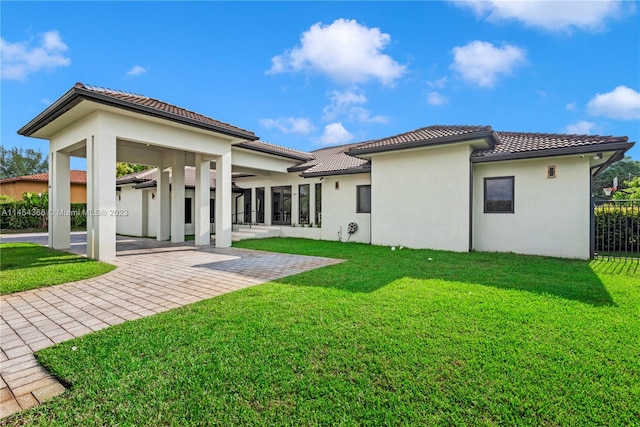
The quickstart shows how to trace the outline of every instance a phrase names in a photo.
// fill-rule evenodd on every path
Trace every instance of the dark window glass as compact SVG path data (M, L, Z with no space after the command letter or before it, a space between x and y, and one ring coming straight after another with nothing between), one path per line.
M210 211L210 223L215 223L215 199L210 199L210 207L209 205Z
M484 181L484 213L514 213L514 176L507 177L485 178Z
M371 213L371 185L361 185L357 187L357 213Z
M192 222L192 199L190 198L185 198L185 223L187 224L191 224Z
M322 184L320 183L316 183L315 186L315 223L317 224L321 224L322 216Z
M310 218L310 184L299 185L299 224L309 224Z

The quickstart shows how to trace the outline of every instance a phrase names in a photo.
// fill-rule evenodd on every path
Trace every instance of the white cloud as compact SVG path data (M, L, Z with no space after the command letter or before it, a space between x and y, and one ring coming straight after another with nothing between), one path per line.
M313 131L315 128L308 118L282 117L275 119L268 118L266 119L259 119L260 122L265 128L270 129L274 128L286 134L307 134Z
M615 119L624 120L640 120L640 94L639 92L625 86L618 86L612 92L597 95L587 103L587 111L594 116L602 116Z
M146 73L147 71L144 67L137 65L136 65L130 69L127 73L127 76L134 76Z
M341 116L346 116L349 121L357 121L365 123L389 123L389 118L381 115L371 116L371 112L367 109L361 106L369 101L363 93L356 89L350 89L344 91L332 90L330 97L330 104L323 109L323 119L329 121L335 120Z
M445 96L437 92L430 92L427 96L427 102L431 105L437 106L441 106L447 104L448 102L448 97Z
M352 141L354 137L354 135L344 128L341 122L335 122L337 123L332 123L325 126L324 131L322 135L318 140L321 144L326 145L334 145L343 144Z
M582 135L591 134L593 129L596 125L595 123L583 120L573 124L567 125L564 131L569 134L575 134Z
M570 102L572 103L567 104L565 108L570 111L575 111L577 107L575 102Z
M454 57L454 61L450 67L466 80L484 87L493 87L499 77L511 74L516 67L526 64L526 53L521 49L512 45L506 44L501 47L497 47L488 42L475 40L463 46L454 47L452 51Z
M18 80L23 80L31 73L43 70L51 71L58 67L66 66L70 65L71 61L69 57L65 56L68 46L63 42L59 32L54 30L42 34L37 44L33 45L28 41L12 43L0 37L0 51L1 75L3 79Z
M623 2L610 0L588 1L532 1L477 0L454 2L458 6L472 9L478 17L485 18L490 21L515 20L521 22L530 27L536 27L551 31L568 31L572 29L597 30L604 28L607 20L618 17L624 13Z
M338 19L328 26L319 22L311 26L309 30L302 34L299 45L281 55L273 56L272 61L272 66L268 73L274 73L308 71L319 72L340 83L362 83L372 79L377 79L385 85L391 85L406 72L406 67L382 52L391 41L390 35L381 32L379 28L368 28L354 20Z
M447 75L443 77L434 81L429 81L427 82L428 86L433 88L442 89L446 86L448 79Z
M342 92L337 90L332 90L330 97L330 104L323 108L323 116L325 120L334 120L339 116L347 113L352 106L365 104L368 100L364 94L355 90L347 90Z

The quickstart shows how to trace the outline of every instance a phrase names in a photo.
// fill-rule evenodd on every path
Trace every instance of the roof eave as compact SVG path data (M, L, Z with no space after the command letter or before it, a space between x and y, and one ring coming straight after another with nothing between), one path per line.
M305 162L313 159L313 157L299 156L292 154L285 153L273 150L269 150L261 147L249 146L243 143L233 145L234 149L236 147L252 151L260 152L266 154L282 157L303 162Z
M309 178L330 176L343 175L357 174L362 173L370 173L372 168L368 167L366 168L357 168L341 170L330 171L307 173L303 173L298 176L305 178Z
M524 159L561 156L579 154L584 154L602 152L609 152L614 151L624 153L633 147L635 143L623 142L617 142L615 143L595 144L586 146L536 150L537 151L528 151L513 153L498 153L480 157L471 157L471 163L477 163Z
M80 87L74 86L57 101L20 129L17 133L24 136L31 136L36 132L44 127L79 103L84 100L96 102L101 104L126 110L150 116L164 119L198 128L212 131L226 135L249 140L256 140L260 138L253 133L241 132L210 124L153 108L136 104L91 91Z
M489 148L493 148L497 143L499 139L495 131L489 129L485 130L467 133L459 135L453 135L436 138L425 139L404 143L366 148L356 148L346 151L345 154L357 157L363 155L372 154L416 148L429 147L461 142L483 139L488 140Z

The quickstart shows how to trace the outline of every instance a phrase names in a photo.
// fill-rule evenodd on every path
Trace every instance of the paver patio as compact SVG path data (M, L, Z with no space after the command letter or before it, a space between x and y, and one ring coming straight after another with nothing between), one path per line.
M195 247L191 244L160 243L151 239L119 238L115 271L94 278L7 295L0 297L0 418L31 407L63 392L66 388L38 364L33 353L40 349L114 325L154 314L222 294L313 269L342 262L335 259L264 252L234 248ZM28 241L46 244L46 236L10 236L4 235L2 241ZM72 237L72 252L84 253L82 234Z

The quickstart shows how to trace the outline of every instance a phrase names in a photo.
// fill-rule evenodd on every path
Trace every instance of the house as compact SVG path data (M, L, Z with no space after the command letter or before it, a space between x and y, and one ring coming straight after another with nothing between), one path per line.
M386 138L304 152L260 141L254 133L152 98L79 83L19 131L21 135L50 139L52 178L51 212L68 205L68 191L56 185L67 180L69 156L87 156L90 211L98 209L102 212L88 220L89 256L100 260L115 257L115 231L179 242L192 230L197 245L208 245L213 231L216 246L230 246L234 224L247 223L281 227L281 235L467 252L471 250L511 252L587 259L592 253L592 223L591 178L608 165L618 160L634 145L625 137L548 134L494 131L490 126L429 126ZM116 180L113 175L116 160L155 166L155 171ZM65 217L50 218L50 245L57 248L68 244L68 226Z
M48 173L40 173L31 175L17 177L0 180L0 195L9 196L15 200L22 200L22 196L24 192L41 193L48 191L49 178ZM70 170L70 203L86 203L86 172L78 170Z

